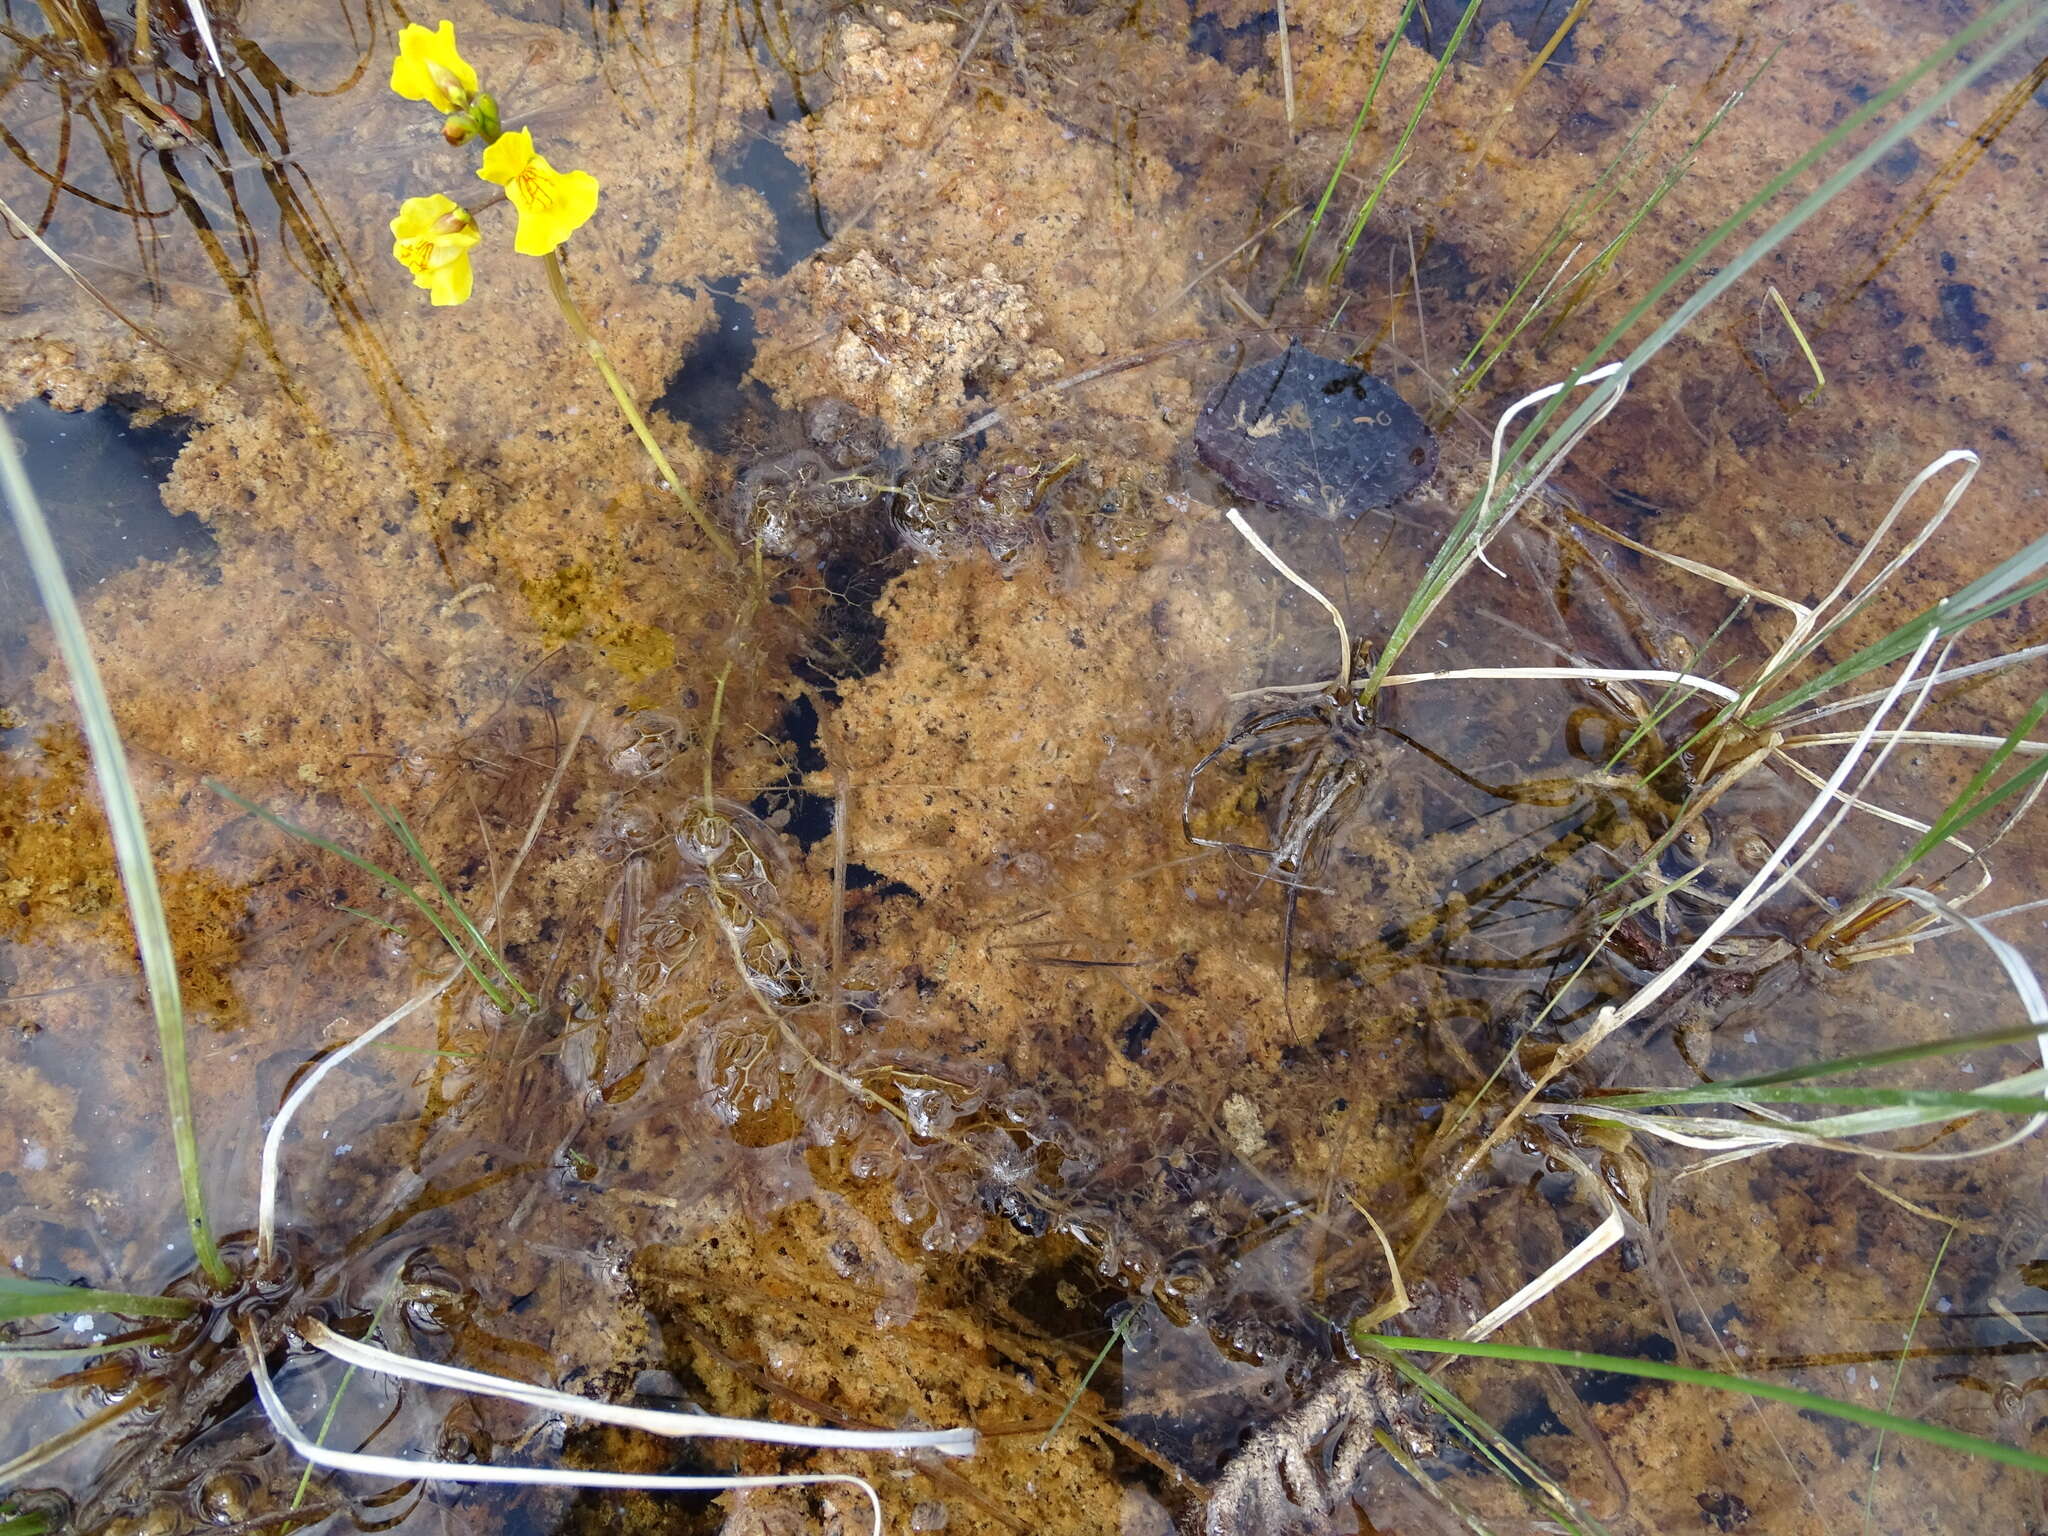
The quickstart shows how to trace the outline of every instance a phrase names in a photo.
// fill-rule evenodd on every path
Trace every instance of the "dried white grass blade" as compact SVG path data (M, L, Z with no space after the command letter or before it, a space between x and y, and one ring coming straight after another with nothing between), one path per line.
M1729 930L1782 889L1817 852L1851 807L1841 806L1827 829L1794 858L1792 852L1831 804L1873 740L1879 735L1881 723L1916 675L1937 635L1930 629L1858 737L1782 841L1729 904L1676 961L1634 994L1625 1004L1603 1009L1595 1027L1611 1029L1642 1013L1666 993ZM1870 772L1883 763L1882 752Z
M1862 1147L1846 1139L1951 1120L1959 1113L1954 1107L1888 1106L1803 1121L1795 1120L1766 1105L1745 1106L1760 1119L1748 1122L1717 1116L1660 1116L1594 1104L1537 1106L1536 1113L1590 1113L1678 1145L1730 1154L1774 1145L1797 1144L1897 1161L1950 1162L1989 1155L2018 1144L2048 1124L2048 1113L2032 1116L2016 1130L1984 1146L1944 1153L1909 1152ZM1962 1092L1998 1096L2038 1092L2048 1099L2048 998L2030 964L2017 948L1989 930L1981 920L1919 887L1890 887L1880 893L1913 903L1980 938L2003 969L2029 1020L2042 1031L2035 1038L2044 1066Z
M1610 1208L1607 1217L1567 1253L1498 1306L1469 1327L1462 1337L1468 1341L1483 1340L1566 1282L1618 1243L1624 1234L1624 1221L1619 1209Z
M1979 456L1972 450L1954 448L1924 467L1904 489L1828 594L1813 610L1815 620L1822 618L1842 597L1852 579L1919 491L1952 464L1965 461L1969 467L1948 492L1934 514L1898 555L1886 564L1855 596L1842 604L1842 613L1820 629L1813 639L1817 643L1869 601L1921 549L1943 523L1974 480L1982 464Z
M1560 382L1525 395L1510 405L1500 417L1493 437L1486 486L1480 505L1490 506L1498 483L1508 430L1515 418L1528 409L1562 392L1568 384ZM1485 546L1496 532L1510 520L1523 501L1536 489L1536 482L1522 489L1511 507L1494 520L1494 528L1480 531L1471 555L1499 575L1505 576L1485 555ZM1595 413L1572 439L1572 446L1612 411L1626 392L1627 380L1624 376ZM1595 384L1621 372L1627 365L1617 362L1585 373L1576 382L1578 386ZM1570 451L1568 447L1555 458L1560 462Z
M227 73L218 48L210 18L202 0L186 0L186 8L216 74L223 76Z
M1562 666L1554 667L1514 667L1453 669L1441 671L1390 675L1382 680L1382 687L1401 686L1424 682L1462 680L1533 680L1550 679L1607 682L1646 682L1683 686L1731 702L1741 697L1737 690L1712 679L1686 672L1658 669L1622 669Z
M1995 749L2007 746L2008 738L1988 734L1936 731L1887 732L1899 743L1976 747ZM1831 732L1787 738L1781 745L1791 748L1848 744L1855 739L1855 732ZM2048 751L2048 741L2024 739L2010 744L2010 750L2022 755L2037 755ZM1955 674L1942 674L1933 680L1941 681Z
M1383 688L1442 681L1497 680L1553 680L1660 683L1690 688L1733 703L1741 697L1737 690L1709 678L1683 672L1658 669L1617 669L1571 666L1471 668L1389 675L1380 681ZM1267 695L1308 694L1325 690L1328 682L1263 687L1229 695L1234 700Z
M1351 666L1351 647L1347 627L1340 611L1327 596L1292 569L1257 533L1235 507L1226 511L1226 518L1255 551L1289 582L1313 598L1327 613L1336 629L1340 648L1340 661L1337 677L1339 687L1349 688Z
M1845 791L1834 791L1834 797L1840 802L1886 822L1923 835L1931 830L1931 825ZM1826 792L1826 782L1820 775L1794 759L1778 752L1773 754L1774 759L1818 790ZM1958 838L1950 837L1950 844L1962 850L1966 856L1974 856L1975 850ZM1847 742L1852 743L1856 738L1849 735Z
M2014 945L1989 930L1981 919L1961 911L1952 904L1918 886L1890 887L1880 893L1909 901L1969 931L1978 938L2000 963L2020 1000L2030 1023L2042 1027L2044 1033L2036 1038L2044 1059L2044 1068L2048 1068L2048 998L2030 964Z
M362 1369L437 1386L507 1399L553 1412L636 1429L672 1438L722 1438L819 1449L886 1452L933 1450L949 1455L973 1455L979 1438L972 1428L931 1431L867 1431L803 1426L649 1409L610 1403L510 1379L419 1359L346 1338L313 1318L296 1325L308 1342L335 1358Z
M2010 917L2048 908L2048 898L2042 898L1976 915L1975 922L1978 926L1984 925ZM1960 923L1947 923L1925 930L1920 937L1929 939L1949 936L1964 930Z
M1937 686L2009 668L2048 655L2048 643L1994 656L1960 667L1940 669L1933 680ZM1789 715L1780 727L1788 733L1823 717L1854 711L1882 697L1882 689L1814 705Z
M446 991L464 972L459 966L424 991L415 994L373 1026L317 1063L288 1095L265 1134L260 1163L257 1256L259 1268L267 1267L273 1255L282 1140L295 1114L331 1071Z
M882 1512L877 1490L864 1478L850 1474L806 1474L751 1476L626 1474L598 1471L428 1461L335 1450L314 1442L290 1415L278 1395L259 1346L245 1330L242 1341L260 1403L276 1431L298 1455L311 1462L340 1471L412 1481L417 1480L469 1484L517 1484L542 1486L712 1492L749 1488L836 1485L858 1488L870 1505L873 1536L883 1536Z

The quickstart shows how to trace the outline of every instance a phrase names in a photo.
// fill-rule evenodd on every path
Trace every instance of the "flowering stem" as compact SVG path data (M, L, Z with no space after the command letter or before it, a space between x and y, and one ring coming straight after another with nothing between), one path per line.
M550 288L572 330L583 340L619 407L669 489L720 554L728 563L737 557L733 544L710 522L697 500L686 492L614 368L606 352L568 291L565 274L557 254L551 253L543 257Z

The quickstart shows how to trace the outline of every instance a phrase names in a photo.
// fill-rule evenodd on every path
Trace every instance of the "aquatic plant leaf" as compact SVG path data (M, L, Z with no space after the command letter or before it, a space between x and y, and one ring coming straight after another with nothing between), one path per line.
M1348 363L1293 346L1281 355L1237 372L1210 396L1197 423L1194 438L1198 454L1237 494L1265 504L1343 522L1402 499L1430 477L1438 459L1434 433L1388 383Z
M196 1309L194 1303L181 1297L148 1296L88 1289L0 1273L0 1322L45 1316L78 1314L102 1310L129 1316L184 1317Z

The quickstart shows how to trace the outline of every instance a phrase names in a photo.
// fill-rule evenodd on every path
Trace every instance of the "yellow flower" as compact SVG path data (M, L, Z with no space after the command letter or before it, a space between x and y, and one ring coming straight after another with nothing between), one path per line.
M476 71L457 52L453 22L443 19L434 33L417 24L407 24L399 34L400 52L392 67L391 89L405 99L430 102L441 113L464 110L475 97L479 86Z
M518 215L515 248L521 255L542 256L550 254L595 213L600 183L586 171L559 172L533 150L531 132L524 129L503 134L484 151L478 176L504 188Z
M473 277L469 252L482 238L471 215L444 194L405 199L398 216L391 221L394 257L414 275L415 285L429 290L434 307L464 303L472 295Z

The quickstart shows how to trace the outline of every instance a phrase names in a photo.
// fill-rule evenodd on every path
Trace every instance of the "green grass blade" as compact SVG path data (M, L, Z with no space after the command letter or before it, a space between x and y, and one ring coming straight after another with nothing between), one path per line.
M286 834L339 857L380 882L386 888L407 900L426 918L468 972L502 1012L516 1012L510 1000L496 986L475 955L428 901L413 887L369 859L288 820L233 791L217 780L204 780L209 789Z
M1743 98L1774 62L1777 50L1772 50L1738 91L1727 97L1637 210L1580 275L1561 312L1551 321L1538 345L1546 344L1584 301L1595 281L1612 267L1638 231L1685 178L1700 150L1739 100Z
M1611 754L1603 766L1603 771L1612 773L1643 738L1659 728L1667 718L1700 694L1694 685L1674 682L1667 687L1649 713ZM1747 611L1751 600L1746 596L1739 600L1687 664L1686 670L1697 675L1716 676L1721 668L1711 675L1702 672L1705 660L1732 624ZM1642 779L1645 784L1653 782L1675 758L1670 755Z
M1984 577L1776 700L1750 711L1743 719L1750 728L1761 728L1786 712L1808 703L1822 694L1909 655L1931 629L1942 640L1953 638L1977 623L1996 616L2048 589L2048 575L2034 576L2016 587L2004 582L1986 591ZM2002 564L1992 577L2011 568L2026 576L2048 566L2048 536L2042 537Z
M1608 1372L1679 1384L1699 1386L1774 1401L2019 1468L2039 1475L2048 1474L2048 1457L1939 1425L1894 1415L1857 1404L1768 1382L1683 1366L1586 1352L1487 1342L1361 1334L1357 1341L1391 1350L1444 1354Z
M1918 1329L1928 1309L1946 1255L1957 1231L1956 1223L1948 1221L1908 1326L1902 1337L1900 1354L1894 1366L1885 1401L1885 1409L1888 1413L1896 1403ZM1882 1466L1886 1430L1880 1430L1873 1452L1869 1477L1866 1483L1864 1500L1866 1536L1871 1532L1877 1502L1878 1480Z
M1352 219L1340 252L1326 276L1326 284L1334 284L1344 273L1369 219L1392 179L1408 156L1410 143L1437 90L1443 76L1461 44L1483 0L1468 0L1466 7L1442 52L1376 184Z
M1315 209L1291 266L1285 286L1292 286L1298 279L1305 263L1308 251L1352 157L1360 134L1369 116L1387 72L1396 48L1420 0L1408 0L1388 38L1367 93L1354 119L1348 138Z
M197 1309L196 1303L184 1297L134 1294L77 1287L0 1273L0 1322L104 1311L124 1316L181 1319L192 1315Z
M1589 1536L1607 1536L1604 1527L1579 1510L1555 1479L1492 1423L1443 1384L1395 1351L1375 1351L1431 1404L1494 1470L1529 1496L1540 1498L1544 1513L1568 1531Z
M211 1283L225 1289L233 1276L219 1252L206 1211L187 1061L183 1007L176 962L147 835L126 757L77 603L10 428L0 421L0 481L69 676L101 794L155 1020L188 1233L198 1262Z
M1059 1433L1069 1418L1093 1379L1112 1351L1124 1340L1137 1318L1137 1309L1132 1307L1116 1320L1106 1341L1084 1372L1062 1410L1040 1444L1040 1452L1044 1451Z
M448 911L452 914L472 943L476 952L487 958L504 982L509 985L527 1007L534 1007L534 999L522 986L448 887L402 814L382 803L370 791L359 786L359 792L397 837L417 866L425 873Z
M121 1336L98 1344L64 1347L50 1347L20 1344L0 1345L0 1360L10 1360L31 1364L92 1358L127 1349L151 1346L168 1340L172 1335L161 1332L141 1332Z
M51 1528L51 1516L39 1511L17 1513L0 1513L0 1536L45 1536Z
M344 1397L357 1372L357 1366L352 1362L347 1365L320 1421L314 1441L315 1445L324 1446ZM399 1290L395 1285L380 1301L372 1316L365 1337L370 1343L375 1341L386 1309ZM317 1467L309 1460L306 1464L288 1507L294 1511L300 1508L309 1489L312 1476Z
M2001 784L1988 788L1990 780L2048 712L2048 693L2044 693L1992 752L1965 788L1949 802L1939 817L1876 884L1879 888L1894 886L1912 866L2012 796L2030 787L2048 773L2048 756L2037 757L2014 772Z
M1723 1089L1740 1090L1870 1069L2000 1045L2033 1043L2041 1034L2038 1026L2029 1025L1976 1033L1871 1052L1727 1081L1720 1085Z
M1474 370L1473 364L1527 289L1563 245L1620 191L1619 172L1633 160L1637 142L1663 109L1675 88L1668 88L1644 118L1637 123L1620 150L1593 183L1581 191L1559 219L1553 229L1453 373L1459 378L1458 395L1468 394L1532 320L1542 305L1536 302L1504 339L1488 353L1484 365Z
M1549 471L1564 450L1611 405L1629 378L1758 263L1885 154L2018 48L2041 17L2040 0L2002 0L1844 118L1843 122L1775 176L1673 266L1585 357L1515 440L1503 461L1502 478L1491 497L1482 492L1467 505L1391 630L1360 692L1373 696L1452 584L1469 568L1493 526L1515 504L1520 490ZM1937 68L2001 28L2007 28L1944 84L1932 91L1707 280L1626 357L1619 371L1594 388L1552 428L1578 383L1629 331L1754 215ZM1551 433L1525 462L1546 427Z

